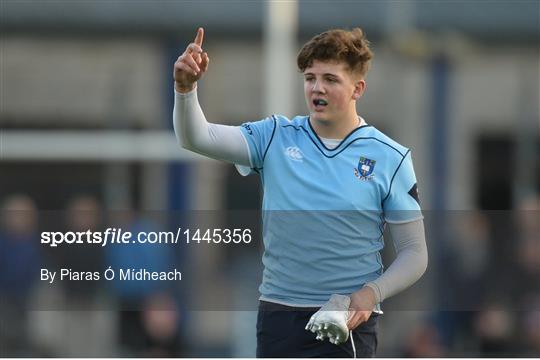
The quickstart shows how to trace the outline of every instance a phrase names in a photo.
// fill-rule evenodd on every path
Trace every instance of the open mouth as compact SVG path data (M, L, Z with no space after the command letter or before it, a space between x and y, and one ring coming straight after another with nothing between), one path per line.
M322 106L320 107L326 106L328 105L327 101L322 99L314 99L313 102L314 106L318 107Z

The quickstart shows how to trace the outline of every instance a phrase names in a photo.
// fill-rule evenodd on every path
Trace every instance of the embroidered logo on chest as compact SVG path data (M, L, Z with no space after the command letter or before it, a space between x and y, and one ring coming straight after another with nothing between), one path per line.
M363 157L360 157L357 168L354 168L354 173L356 177L360 180L365 181L371 180L373 179L375 175L371 173L373 173L376 162L377 161L373 160Z
M290 159L294 161L301 162L303 162L303 158L304 158L303 154L299 148L297 147L292 147L292 146L286 148L284 154Z

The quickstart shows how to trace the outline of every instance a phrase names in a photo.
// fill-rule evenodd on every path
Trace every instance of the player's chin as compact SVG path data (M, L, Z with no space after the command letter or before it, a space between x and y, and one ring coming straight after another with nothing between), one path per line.
M329 120L327 114L315 111L312 110L310 113L310 118L313 120L322 122L326 122Z

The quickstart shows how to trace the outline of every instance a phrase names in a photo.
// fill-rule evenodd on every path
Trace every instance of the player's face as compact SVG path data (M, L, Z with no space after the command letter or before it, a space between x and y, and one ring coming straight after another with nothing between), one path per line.
M361 94L358 95L358 79L355 79L348 69L347 64L340 62L324 62L315 60L311 67L305 69L304 74L304 91L307 104L310 113L310 117L314 120L325 121L338 121L349 116L351 112L356 112L355 105L355 101Z

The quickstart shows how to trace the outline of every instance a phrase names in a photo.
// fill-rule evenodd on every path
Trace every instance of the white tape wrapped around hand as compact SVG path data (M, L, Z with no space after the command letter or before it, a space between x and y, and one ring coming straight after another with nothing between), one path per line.
M318 311L312 316L307 324L305 329L317 334L316 339L321 341L327 338L332 343L337 345L346 342L349 336L349 330L347 326L347 321L349 314L349 310L350 300L349 296L333 294L327 303Z

